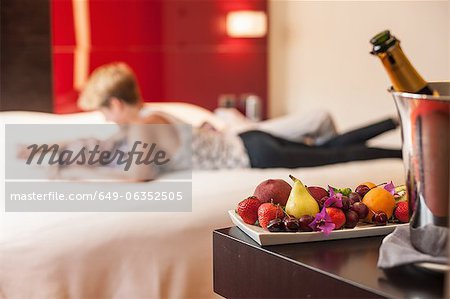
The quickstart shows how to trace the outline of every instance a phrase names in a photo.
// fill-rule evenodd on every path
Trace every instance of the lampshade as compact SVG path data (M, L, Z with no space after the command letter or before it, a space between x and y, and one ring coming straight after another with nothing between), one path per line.
M267 18L265 12L261 11L235 11L227 13L226 23L226 27L228 36L233 37L239 37L252 38L265 37L267 30Z

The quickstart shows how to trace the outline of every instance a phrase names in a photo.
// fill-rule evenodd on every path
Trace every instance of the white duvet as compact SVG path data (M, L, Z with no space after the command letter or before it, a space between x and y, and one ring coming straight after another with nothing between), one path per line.
M385 182L392 179L396 185L403 182L402 160L380 160L348 163L314 168L256 170L252 169L217 171L194 171L193 176L193 201L192 212L181 213L5 213L2 207L0 233L0 298L139 298L214 298L212 270L212 230L232 225L226 210L233 209L238 202L251 194L258 183L269 178L282 178L288 180L288 173L300 178L308 185L354 186L363 181ZM4 207L4 184L1 184L0 196Z
M253 169L226 171L199 171L193 173L193 211L187 213L3 213L1 218L0 251L0 295L6 298L188 298L213 297L212 274L212 230L232 225L226 211L234 208L237 202L251 194L258 183L267 178L286 178L290 173L300 178L308 185L354 186L363 181L384 182L391 179L396 183L404 182L401 160L380 160L375 161L358 162L314 168L257 170Z

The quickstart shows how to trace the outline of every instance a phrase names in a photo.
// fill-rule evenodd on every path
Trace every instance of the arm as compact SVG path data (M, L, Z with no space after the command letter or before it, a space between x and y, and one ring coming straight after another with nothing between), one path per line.
M94 145L98 145L100 149L105 150L112 150L116 144L125 138L125 133L122 127L119 131L113 134L107 138L103 140L98 139L93 137L81 138L74 140L55 141L51 144L19 144L17 147L17 158L26 160L30 158L37 158L41 156L45 156L49 154L54 155L58 158L62 151L67 150L76 152L80 151L83 147L90 148Z
M95 156L95 161L88 160L90 162L79 166L72 164L68 167L64 166L58 168L52 176L62 179L117 179L129 181L146 181L155 179L164 165L171 162L171 157L178 151L179 143L176 128L170 125L152 124L136 124L128 126L124 130L124 134L125 138L120 140L116 145L111 148L99 148L98 152ZM88 169L85 164L92 166ZM105 153L105 159L101 158ZM92 159L89 156L85 159ZM93 166L104 166L102 167L92 167ZM92 144L89 148L93 148Z
M75 166L73 167L67 168L62 171L59 169L50 173L49 175L52 179L67 180L75 180L82 181L86 178L98 180L110 180L117 181L115 180L130 182L140 182L149 181L153 180L157 178L157 172L151 171L147 171L144 176L141 173L141 177L129 175L122 170L118 169L113 169L105 167L90 168L79 166Z

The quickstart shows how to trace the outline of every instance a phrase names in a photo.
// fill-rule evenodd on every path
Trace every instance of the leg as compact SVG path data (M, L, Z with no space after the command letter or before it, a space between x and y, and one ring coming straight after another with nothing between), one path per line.
M306 136L312 139L328 140L337 134L333 119L327 111L323 110L316 110L305 113L297 113L271 119L257 123L254 129L255 130L266 132L272 135L292 141L303 142Z
M385 132L394 129L398 126L398 122L391 118L385 120L360 128L353 130L343 134L337 136L331 139L322 145L329 147L335 147L346 146L354 144L364 144L368 140Z
M324 165L357 160L366 160L382 158L401 158L401 150L396 150L373 148L368 148L364 145L360 144L343 147L325 147L319 146L315 147L282 139L260 131L248 131L239 135L243 141L249 155L252 168L275 168L280 167L287 168L308 167Z

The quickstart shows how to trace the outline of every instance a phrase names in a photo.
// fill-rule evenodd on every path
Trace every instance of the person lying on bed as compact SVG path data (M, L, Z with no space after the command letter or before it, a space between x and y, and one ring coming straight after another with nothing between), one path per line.
M254 129L238 133L217 130L209 124L196 128L192 128L192 169L252 168L274 168L278 167L291 168L316 166L358 160L363 160L383 158L401 158L401 151L396 149L371 148L365 144L367 140L389 130L396 128L399 124L393 119L388 119L342 134L336 134L334 124L329 114L325 113L319 120L309 131L299 126L298 130L304 132L302 136L296 136L297 140L289 139L273 135L281 129L279 123L273 126L264 126L264 122ZM153 111L144 105L135 74L128 65L119 62L101 66L93 72L79 98L78 105L84 110L100 110L107 120L121 125L138 124L179 124L183 122L172 115L166 113ZM161 145L164 149L170 147L175 148L187 138L175 130L173 134L160 134L153 142ZM290 131L298 120L298 116L289 119L284 118L282 122ZM309 144L299 141L302 137L310 140Z

